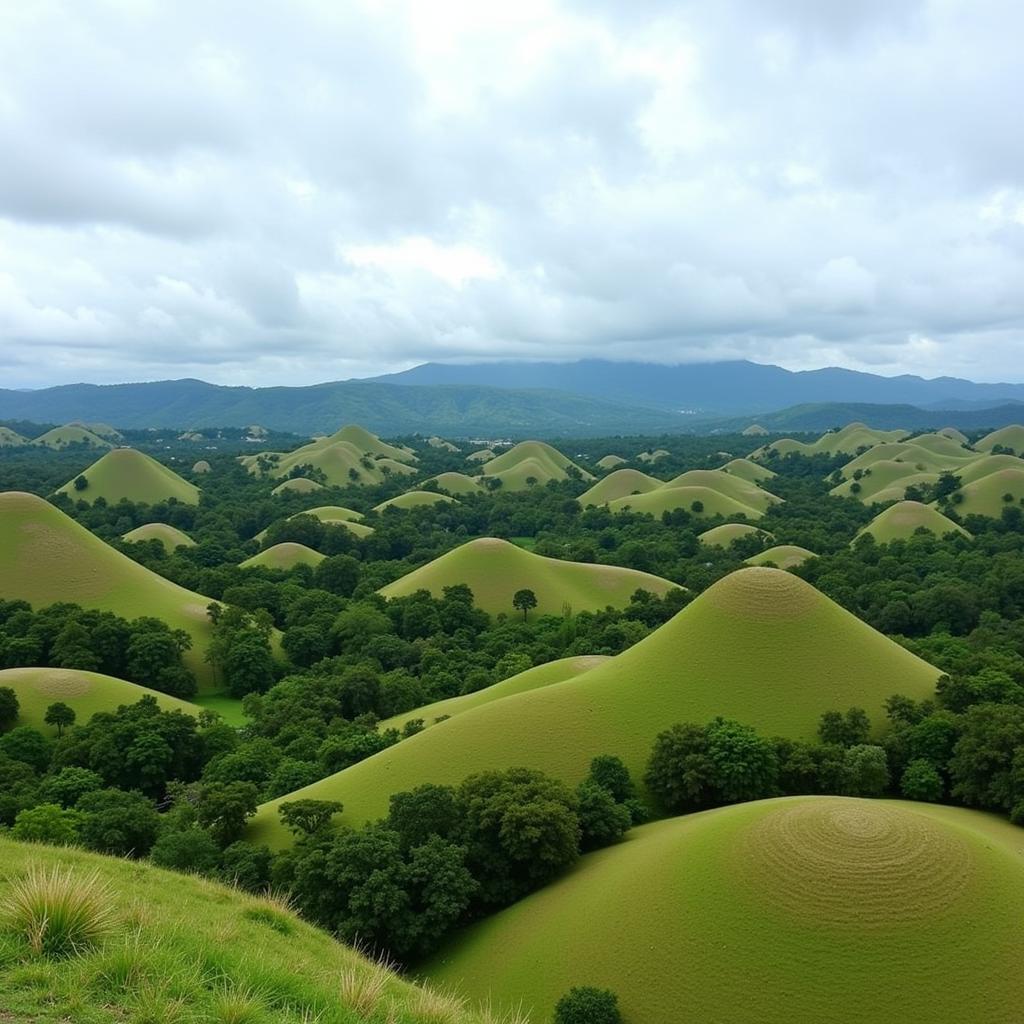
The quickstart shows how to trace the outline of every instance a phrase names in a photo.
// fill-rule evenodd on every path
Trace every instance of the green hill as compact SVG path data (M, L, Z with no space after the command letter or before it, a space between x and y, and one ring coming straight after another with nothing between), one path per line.
M248 894L198 877L158 869L147 863L102 856L75 849L18 843L0 837L0 905L10 903L13 885L38 878L34 891L72 892L106 913L110 927L97 945L81 946L71 957L33 953L27 938L6 915L0 927L0 1019L13 1024L355 1024L371 1021L398 1024L497 1024L510 1018L478 1008L463 1008L454 997L409 982L295 916L281 900Z
M885 509L858 533L858 537L865 534L871 535L877 543L885 544L897 540L908 539L916 533L919 528L941 537L953 532L970 537L968 532L936 509L915 501L902 501Z
M995 518L1000 518L1003 508L1024 503L1024 470L1014 468L998 470L963 486L954 496L957 512L962 517L974 514Z
M430 447L454 453L458 453L460 450L456 445L438 436L428 438L427 443Z
M754 423L743 429L741 433L745 436L763 436L769 433L767 429L758 423Z
M129 619L145 616L157 617L173 628L183 629L192 637L193 646L183 659L199 680L201 689L212 685L214 673L203 657L212 628L206 611L211 599L187 590L154 573L115 550L59 510L37 496L19 492L0 492L0 598L26 600L37 608L63 601L112 612Z
M657 449L639 453L635 458L639 461L647 463L654 463L664 458L669 457L671 453L663 449Z
M673 1020L729 1024L907 1024L1016 1023L1024 995L1024 980L1017 966L1024 951L1024 867L1019 836L1008 823L975 811L916 803L811 796L746 803L637 828L622 843L587 856L567 876L468 930L423 969L434 982L522 1003L536 1021L549 1021L554 1004L571 986L586 984L614 990L629 1024L664 1024Z
M683 473L664 484L665 489L701 487L709 488L744 505L764 512L772 505L781 503L781 499L753 483L739 476L719 470L692 470Z
M698 536L700 543L709 547L728 547L741 537L752 535L759 535L766 539L771 539L772 535L763 530L747 524L729 523L708 530Z
M456 472L445 472L425 482L436 485L440 489L452 495L459 496L467 494L478 493L482 491L479 478Z
M341 441L350 443L361 452L402 462L417 462L416 454L410 449L391 445L383 441L376 435L358 425L350 424L343 427L325 439L325 445Z
M466 456L466 461L481 463L490 461L496 457L496 453L491 448L486 448L474 452Z
M963 444L958 438L942 432L920 434L910 439L915 446L925 449L941 457L954 459L968 457L972 457L975 453L965 449ZM959 435L962 439L964 435Z
M664 512L679 509L690 511L699 503L700 510L697 514L707 517L721 516L725 518L745 517L751 520L759 519L763 514L759 509L742 503L717 490L702 486L691 486L669 487L665 486L643 495L631 496L613 500L607 506L613 513L628 510L660 517Z
M730 474L753 484L757 484L763 481L774 478L778 475L766 467L746 458L735 458L720 467L720 471Z
M782 455L793 453L810 455L817 454L847 454L854 455L862 448L870 448L881 443L900 441L907 436L907 431L898 429L889 431L872 429L862 422L852 422L839 430L827 432L815 441L809 443L787 438L782 439L752 453L751 457L760 457L772 449Z
M154 696L163 710L180 710L197 716L201 708L191 703L125 680L93 672L68 669L31 667L0 670L0 687L9 687L15 691L19 702L17 725L29 725L49 735L56 735L56 729L44 723L46 709L55 702L64 702L77 713L76 724L84 724L94 713L115 711L119 705L135 703L144 696Z
M364 537L374 533L373 528L360 522L364 517L362 513L342 506L320 506L311 509L305 510L288 517L289 520L301 515L314 517L326 525L338 526L343 527L358 537ZM263 530L254 539L262 541L268 530Z
M382 588L379 592L386 597L407 596L419 590L427 590L437 597L442 596L443 587L465 583L473 592L476 605L491 614L520 615L512 606L512 596L521 589L532 589L539 603L531 615L561 615L566 604L573 612L601 610L609 606L625 608L634 592L641 589L661 596L678 585L650 574L617 566L562 561L537 555L504 540L483 537L464 544Z
M287 477L295 468L307 472L309 467L323 474L328 485L341 487L355 485L362 486L380 484L385 476L372 456L362 452L346 441L339 441L328 445L317 442L301 448L279 458L269 471L269 475L274 478ZM258 456L249 456L248 459L258 459Z
M317 566L325 556L301 543L283 542L265 549L240 563L240 568L267 568L287 571L298 565Z
M523 441L483 465L484 476L501 479L504 490L522 490L529 486L532 479L538 486L553 480L565 480L573 466L583 480L592 480L593 476L575 464L551 445L537 441Z
M134 529L123 535L122 540L131 543L142 542L154 539L160 541L166 552L170 553L179 546L190 547L195 546L195 541L184 532L174 527L164 523L149 523Z
M185 480L166 466L145 454L130 448L117 448L108 452L82 473L89 485L83 490L77 490L73 479L57 491L77 501L82 500L91 503L101 497L109 504L113 505L124 499L137 503L153 504L172 499L184 504L195 505L199 503L199 488Z
M939 472L918 471L917 464L908 461L880 460L864 470L859 480L849 479L831 489L830 494L842 497L854 497L868 505L885 499L877 496L882 493L898 493L900 498L908 486L930 486L939 480Z
M597 460L596 465L600 468L607 471L613 470L628 461L620 456L613 454L609 454Z
M200 460L192 465L192 473L196 475L204 475L209 473L213 470L211 464L205 460Z
M629 468L615 470L599 480L577 499L583 507L604 505L614 500L640 494L645 494L663 487L663 481L651 477L641 471Z
M745 564L753 566L773 565L780 569L787 570L800 565L811 558L817 557L814 553L805 548L794 545L779 545L767 549L745 560Z
M23 437L13 430L5 426L0 426L0 448L9 447L17 447L29 444L29 440Z
M958 429L951 426L947 426L936 431L937 434L954 440L960 444L966 446L970 444L968 437Z
M315 481L302 477L295 477L287 480L273 488L271 494L276 496L293 493L300 494L308 494L323 489L323 485Z
M612 753L622 758L636 779L642 777L656 735L677 722L706 723L719 714L757 727L764 735L813 740L823 712L856 706L865 709L877 729L885 720L884 700L896 692L918 700L932 696L939 671L865 624L790 572L767 568L744 568L715 583L665 625L623 653L581 676L469 710L298 792L303 797L343 801L343 821L362 822L386 814L390 795L427 782L456 783L476 772L522 765L542 770L573 783L584 777L592 757ZM277 820L277 801L262 805L250 830L252 840L286 846L290 839Z
M458 502L452 497L431 491L413 490L387 500L374 507L373 511L382 513L391 508L402 510L425 507L441 504L457 504Z
M32 440L30 444L57 449L62 449L74 444L83 444L93 448L108 449L113 447L111 443L84 427L73 425L67 425L55 428Z
M991 432L977 441L974 446L977 451L990 452L996 445L1024 456L1024 425L1013 424Z
M1006 454L980 455L965 465L954 470L955 474L959 477L962 485L972 483L998 471L1007 470L1024 471L1024 459Z
M391 728L401 729L408 721L420 719L427 728L436 723L439 718L451 718L458 714L512 695L525 692L572 678L610 660L608 656L575 656L560 659L531 668L478 691L438 701L392 717L379 723L379 730Z

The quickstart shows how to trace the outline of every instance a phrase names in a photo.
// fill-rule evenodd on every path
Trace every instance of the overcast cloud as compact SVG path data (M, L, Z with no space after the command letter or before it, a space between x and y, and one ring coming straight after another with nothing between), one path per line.
M1024 61L1024 6L1016 0L762 0L481 3L477 0L303 0L252 4L183 0L0 1L0 387L196 376L222 383L305 383L378 373L431 359L607 357L686 361L741 357L798 368L843 365L885 373L957 374L984 380L1024 380Z

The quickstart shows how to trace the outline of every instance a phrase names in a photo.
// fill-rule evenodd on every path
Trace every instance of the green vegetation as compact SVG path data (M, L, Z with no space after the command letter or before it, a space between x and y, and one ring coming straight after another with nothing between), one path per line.
M171 500L186 504L198 504L199 489L150 456L130 448L117 448L108 452L83 473L89 485L83 489L76 489L74 481L70 481L57 491L80 501L94 502L101 498L109 504L115 504L123 500L150 505Z
M1009 505L1019 506L1024 503L1024 468L999 469L967 484L954 494L952 499L960 516L976 515L997 518L1001 517L1003 509Z
M896 540L905 540L922 530L940 537L953 533L969 538L970 534L957 523L948 518L936 509L915 501L901 501L881 511L857 536L870 535L877 543L888 544Z
M813 442L807 443L787 438L774 442L752 454L750 458L762 458L772 451L780 455L795 454L810 456L821 454L835 455L840 454L855 455L861 448L869 448L880 443L900 441L908 435L907 431L898 429L889 431L871 429L862 422L853 422L837 431L829 431Z
M663 486L663 481L653 478L638 470L629 468L625 469L617 469L601 479L580 496L579 501L582 506L595 506L606 505L616 499L623 499L633 495L646 494Z
M613 470L627 462L628 460L618 455L612 454L608 454L595 461L595 465L604 470L609 471Z
M123 535L122 540L128 543L138 543L152 541L158 541L166 553L172 553L178 546L191 547L195 546L195 541L182 531L166 523L149 523L129 531Z
M11 447L18 447L29 444L28 440L10 428L5 426L0 426L0 448Z
M462 473L448 471L426 481L424 486L431 486L455 496L478 493L483 489L479 477L472 477Z
M590 481L592 476L549 444L537 441L523 441L483 465L484 482L490 486L499 486L508 491L515 491L556 481L567 480L570 476Z
M326 556L302 544L290 542L281 542L265 549L239 564L241 568L267 568L287 571L298 565L316 567Z
M88 429L77 425L67 425L52 429L32 440L31 444L38 446L60 450L73 446L82 446L92 448L108 449L112 447L111 443Z
M984 436L977 441L974 446L978 451L987 452L994 452L998 450L1020 455L1024 455L1024 426L1014 424L994 431Z
M772 565L780 569L787 570L803 564L809 559L816 557L815 553L796 545L776 545L746 559L746 564L753 566Z
M445 588L460 584L468 585L478 607L494 615L513 612L512 595L524 588L533 590L538 600L537 615L562 615L566 607L573 612L598 610L607 607L624 607L638 589L662 596L674 587L674 583L623 567L577 563L542 557L503 540L483 537L469 542L382 588L380 593L387 598L405 596L424 589L439 598Z
M777 474L763 465L746 458L737 458L730 461L720 467L721 471L738 477L751 483L757 483L774 478Z

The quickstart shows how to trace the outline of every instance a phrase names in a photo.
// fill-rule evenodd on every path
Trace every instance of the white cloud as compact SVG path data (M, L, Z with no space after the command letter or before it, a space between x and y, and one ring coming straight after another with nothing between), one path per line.
M815 0L638 0L634 3L527 0L499 7L460 0L363 0L265 5L51 0L0 9L0 387L193 375L229 383L296 383L373 373L435 357L751 358L799 368L834 363L892 372L956 373L988 380L1017 376L1024 339L1024 141L1014 116L1024 77L1018 54L1024 11L1011 0L820 3Z

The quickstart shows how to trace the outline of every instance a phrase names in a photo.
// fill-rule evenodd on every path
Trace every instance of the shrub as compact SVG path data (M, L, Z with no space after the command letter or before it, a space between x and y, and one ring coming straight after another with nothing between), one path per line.
M933 764L928 760L921 758L910 762L903 774L901 781L901 789L902 795L911 800L934 802L941 800L944 794L944 784L941 776Z
M556 1005L553 1024L621 1024L622 1017L618 1007L617 997L613 992L588 986L572 988Z

